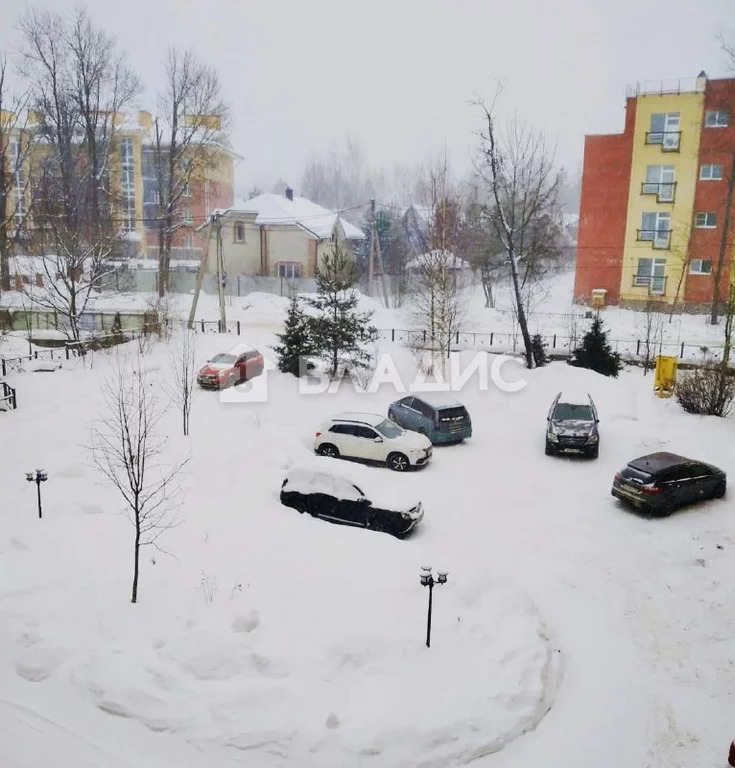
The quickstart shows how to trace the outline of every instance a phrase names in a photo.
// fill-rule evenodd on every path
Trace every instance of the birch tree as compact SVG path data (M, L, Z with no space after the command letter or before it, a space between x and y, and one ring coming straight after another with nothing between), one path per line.
M191 406L195 382L196 367L195 362L196 351L195 346L195 333L185 328L174 344L171 354L171 367L172 375L169 386L172 400L181 413L183 432L184 436L188 436L189 432Z
M111 171L111 157L116 148L119 115L132 101L139 89L139 82L128 67L113 38L93 26L85 10L79 10L70 18L57 13L31 11L19 23L22 35L21 68L28 82L31 108L37 122L32 126L39 143L38 161L32 171L33 198L31 211L33 222L32 251L41 254L46 290L34 293L34 301L60 314L66 319L65 328L70 338L76 341L80 339L79 319L89 301L91 292L111 268L110 258L122 240L122 233L115 223L116 199Z
M560 179L554 163L554 155L543 136L530 129L517 118L511 119L504 130L499 127L495 110L495 102L489 106L481 101L477 103L483 118L483 128L479 134L479 157L476 170L487 186L490 200L485 207L485 213L495 229L508 262L512 284L515 309L524 344L527 368L534 368L533 350L523 292L524 285L543 265L545 260L553 258L558 251L558 199Z
M178 523L182 499L181 475L189 459L165 464L164 457L165 437L161 432L161 420L165 410L157 394L157 382L148 380L143 359L139 355L135 369L131 368L118 358L111 378L103 384L105 412L92 429L90 448L92 460L99 471L121 496L134 530L131 602L136 603L138 599L141 548L147 546L158 547L159 538Z
M159 117L155 120L153 129L154 153L153 163L158 190L158 213L156 222L159 252L159 296L163 297L168 290L171 255L176 233L183 227L192 225L193 221L188 218L192 185L203 180L209 170L216 166L220 143L225 139L228 108L221 96L221 85L216 71L202 63L191 50L181 51L172 47L168 52L165 69L165 87L159 95Z
M28 160L33 143L33 134L28 127L28 111L29 97L27 92L11 93L7 77L7 58L0 52L0 292L11 290L10 262L11 248L24 236L28 207L29 185Z

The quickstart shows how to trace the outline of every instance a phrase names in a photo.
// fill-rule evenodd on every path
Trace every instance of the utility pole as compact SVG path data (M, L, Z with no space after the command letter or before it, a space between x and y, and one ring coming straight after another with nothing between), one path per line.
M217 258L217 278L220 313L220 332L225 333L227 329L225 298L225 288L227 276L225 271L223 246L222 237L222 229L221 214L215 214Z
M196 282L195 289L189 316L188 327L190 329L194 328L195 315L199 297L203 281L205 271L208 260L212 231L212 225L213 217L210 217L207 227L207 238L204 252L200 264Z
M385 307L389 308L389 298L385 271L383 263L377 224L375 198L370 200L371 214L371 244L369 253L368 272L368 286L367 295L372 296L375 263L376 261L380 272L384 303Z
M371 220L371 240L368 260L367 296L372 296L372 291L374 264L375 247L377 238L376 215L375 208L375 200L374 198L370 200Z
M377 261L381 276L381 281L383 292L384 304L386 308L389 308L389 297L386 279L386 275L383 263L379 237L377 231L377 225L375 228L375 238Z

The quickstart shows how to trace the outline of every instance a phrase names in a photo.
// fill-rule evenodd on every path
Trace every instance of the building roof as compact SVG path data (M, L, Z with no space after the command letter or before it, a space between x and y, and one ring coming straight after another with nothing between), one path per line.
M450 271L458 271L471 269L470 263L447 250L432 250L409 260L406 264L407 271L418 271L429 268L442 267Z
M335 225L339 221L347 239L364 239L365 235L362 230L351 224L334 212L302 197L289 198L273 193L265 193L248 200L242 207L228 209L219 213L230 214L255 215L255 223L259 225L279 226L298 226L308 231L320 239L328 239L332 235Z

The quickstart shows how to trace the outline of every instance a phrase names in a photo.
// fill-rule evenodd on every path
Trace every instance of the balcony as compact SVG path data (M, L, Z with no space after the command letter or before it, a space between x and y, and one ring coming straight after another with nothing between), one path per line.
M637 229L637 241L646 242L651 242L653 249L662 250L666 250L670 249L672 229Z
M657 203L673 203L675 200L676 188L677 182L659 183L644 182L641 186L641 194L646 195L655 195Z
M667 276L663 275L635 274L632 283L633 287L640 288L640 287L647 288L649 295L656 296L663 296L666 292L666 288Z
M648 145L660 145L662 152L679 152L680 146L681 131L669 131L646 132L645 137L645 143Z

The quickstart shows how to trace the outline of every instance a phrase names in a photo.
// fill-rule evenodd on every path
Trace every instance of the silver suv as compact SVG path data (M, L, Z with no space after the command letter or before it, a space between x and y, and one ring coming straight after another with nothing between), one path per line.
M546 455L553 455L564 452L582 454L591 458L597 458L599 454L599 447L600 439L598 427L599 420L596 407L590 395L587 395L587 402L580 403L578 399L563 398L561 391L554 400L550 408L547 419L546 442Z

